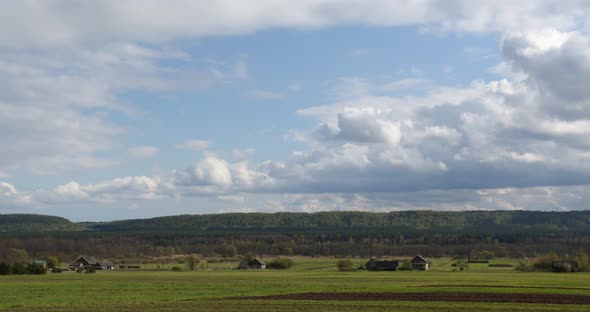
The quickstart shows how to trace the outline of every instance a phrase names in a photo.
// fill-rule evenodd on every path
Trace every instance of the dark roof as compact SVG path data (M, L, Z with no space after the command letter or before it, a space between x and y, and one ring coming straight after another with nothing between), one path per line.
M427 260L421 256L419 255L416 256L409 262L414 263L427 263Z
M249 264L255 264L256 262L260 264L261 265L265 265L265 262L261 259L258 257L256 257L256 258L250 261Z
M369 270L383 271L388 270L397 270L398 265L399 267L399 262L394 260L377 260L374 257L365 264L365 267Z

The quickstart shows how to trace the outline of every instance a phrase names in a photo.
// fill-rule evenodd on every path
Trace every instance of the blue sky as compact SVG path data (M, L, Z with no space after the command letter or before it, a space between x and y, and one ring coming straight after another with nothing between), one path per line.
M0 16L0 27L19 31L0 34L0 143L5 147L0 162L0 213L38 213L65 216L75 220L104 220L188 213L210 213L236 211L297 211L350 210L383 211L414 209L457 210L489 209L586 210L590 149L590 97L583 83L590 75L587 53L590 43L583 0L556 6L553 1L475 3L468 1L303 1L297 4L283 1L211 2L192 1L175 3L138 1L67 3L58 0L43 2L25 1L9 4ZM38 21L34 28L15 18L22 11ZM79 215L81 206L93 210Z

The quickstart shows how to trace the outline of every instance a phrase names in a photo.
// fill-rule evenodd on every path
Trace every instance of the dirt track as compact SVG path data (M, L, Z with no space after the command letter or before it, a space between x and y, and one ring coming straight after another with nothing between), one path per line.
M338 300L361 301L437 301L460 302L490 302L513 303L540 303L563 304L586 304L590 305L590 296L584 295L535 294L526 294L522 293L516 294L494 293L300 293L296 294L272 295L267 296L247 297L233 297L227 299L252 300Z

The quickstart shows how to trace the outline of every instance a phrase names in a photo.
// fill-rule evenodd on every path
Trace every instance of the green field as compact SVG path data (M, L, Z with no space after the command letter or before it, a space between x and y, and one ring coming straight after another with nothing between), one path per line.
M590 305L522 303L391 301L357 301L263 300L240 299L236 297L313 292L372 292L421 293L427 296L431 293L458 293L569 294L590 295L590 273L559 274L555 273L519 272L504 268L496 269L484 267L470 268L463 272L450 272L450 260L438 259L433 270L426 272L409 271L387 272L337 272L335 267L336 259L325 258L317 259L296 258L296 264L292 269L281 271L235 271L222 269L232 267L236 263L218 263L209 266L209 270L189 272L153 271L115 271L84 274L70 272L37 276L0 276L0 311L362 311L477 311L481 310L492 311L590 311ZM355 264L361 264L364 260L355 259Z

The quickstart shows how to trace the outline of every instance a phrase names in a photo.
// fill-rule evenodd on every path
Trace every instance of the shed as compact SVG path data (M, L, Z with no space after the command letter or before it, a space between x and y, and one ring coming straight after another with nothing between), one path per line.
M239 269L243 270L246 269L257 269L262 270L266 269L266 265L264 261L257 257L249 261L241 261L239 267Z
M415 256L410 262L412 265L413 270L427 270L429 269L429 265L427 260L421 256L419 255Z
M366 270L377 271L397 271L399 265L399 261L390 260L384 259L386 260L376 260L375 258L371 258L365 265Z

